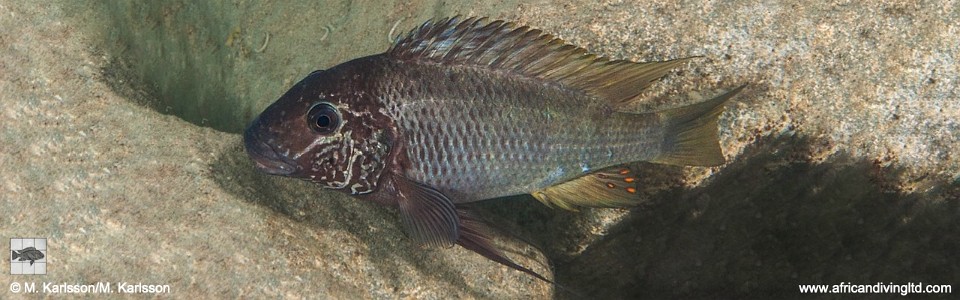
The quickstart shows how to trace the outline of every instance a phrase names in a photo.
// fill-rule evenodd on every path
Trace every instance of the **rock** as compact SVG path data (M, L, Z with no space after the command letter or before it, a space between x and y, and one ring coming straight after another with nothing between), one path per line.
M590 210L585 218L546 213L538 207L512 208L513 214L547 214L529 228L562 228L548 233L550 240L531 237L557 265L558 282L599 298L777 298L798 294L798 284L874 284L878 282L944 284L960 282L957 235L948 233L960 228L960 162L954 154L960 152L960 95L958 87L960 47L956 3L906 3L898 1L833 3L724 1L693 4L670 1L619 2L570 1L555 5L523 5L518 19L604 55L640 61L703 56L652 86L645 108L668 107L703 96L689 93L748 86L721 118L721 142L730 163L717 169L685 168L681 174L650 171L647 180L664 183L668 187L648 191L644 207L628 211ZM619 221L582 221L605 218Z
M268 177L255 171L243 152L240 135L197 126L120 96L99 71L111 66L87 38L92 36L64 17L65 13L56 3L0 2L0 46L0 87L2 102L0 161L3 218L0 236L48 238L47 275L40 277L3 276L9 280L81 284L98 282L168 284L176 298L194 298L212 295L251 298L420 298L435 299L468 298L543 298L552 294L551 286L462 249L422 249L409 243L399 228L399 223L392 211L295 181ZM548 274L536 257L520 261Z
M387 49L389 31L404 32L427 18L457 14L493 16L536 27L603 55L640 61L703 56L654 84L637 110L676 106L748 83L720 119L721 143L729 163L718 168L681 168L644 164L643 206L632 209L589 209L576 213L548 209L526 196L480 202L485 217L520 239L502 239L514 257L578 293L606 298L776 298L797 294L797 284L953 283L960 281L956 228L960 228L960 151L958 85L959 13L952 4L905 4L900 2L825 4L791 1L769 4L739 1L701 3L590 1L523 3L499 1L477 8L431 1L331 3L321 6L312 1L266 4L169 1L133 6L79 2L0 1L0 149L2 237L48 237L48 283L135 282L171 285L173 296L184 298L213 294L237 297L424 298L579 298L462 249L423 249L409 244L393 211L306 184L256 173L242 151L239 129L294 82L312 70ZM521 245L523 239L543 250Z

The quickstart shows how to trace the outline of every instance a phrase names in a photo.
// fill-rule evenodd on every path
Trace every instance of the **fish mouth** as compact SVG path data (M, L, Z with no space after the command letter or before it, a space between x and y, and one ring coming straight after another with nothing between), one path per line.
M253 161L257 169L265 173L272 175L290 175L296 171L296 162L280 154L272 147L268 144L262 141L255 132L253 128L249 128L244 135L244 141L245 149L248 155Z

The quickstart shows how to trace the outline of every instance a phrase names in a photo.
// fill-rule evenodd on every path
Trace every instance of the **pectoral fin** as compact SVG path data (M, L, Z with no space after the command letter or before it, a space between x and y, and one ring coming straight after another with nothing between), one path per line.
M637 205L637 182L636 173L628 164L604 169L563 183L548 187L542 190L533 192L532 195L541 202L549 206L554 206L569 210L576 210L580 207L621 207Z
M393 176L391 180L397 190L397 201L402 222L409 236L419 243L434 246L451 247L456 243L460 234L459 229L460 221L455 207L451 200L437 190L400 176Z

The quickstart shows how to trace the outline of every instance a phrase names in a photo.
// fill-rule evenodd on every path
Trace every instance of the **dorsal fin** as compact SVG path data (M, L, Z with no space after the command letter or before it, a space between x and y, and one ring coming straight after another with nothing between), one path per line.
M606 100L615 105L627 103L634 98L653 81L663 76L671 69L685 62L688 58L659 62L637 63L625 60L611 60L588 53L585 49L567 44L563 40L526 26L518 27L514 23L497 20L488 22L486 18L474 17L463 19L455 17L429 21L411 31L404 37L396 40L387 52L388 56L402 60L428 61L451 65L470 65L508 72L556 82Z

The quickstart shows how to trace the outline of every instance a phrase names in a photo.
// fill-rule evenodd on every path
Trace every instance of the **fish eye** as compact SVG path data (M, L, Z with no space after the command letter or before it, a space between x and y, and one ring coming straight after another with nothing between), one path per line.
M324 103L319 103L310 108L307 115L307 121L311 129L316 133L325 135L334 132L340 124L340 117L336 109L331 104L323 102Z

